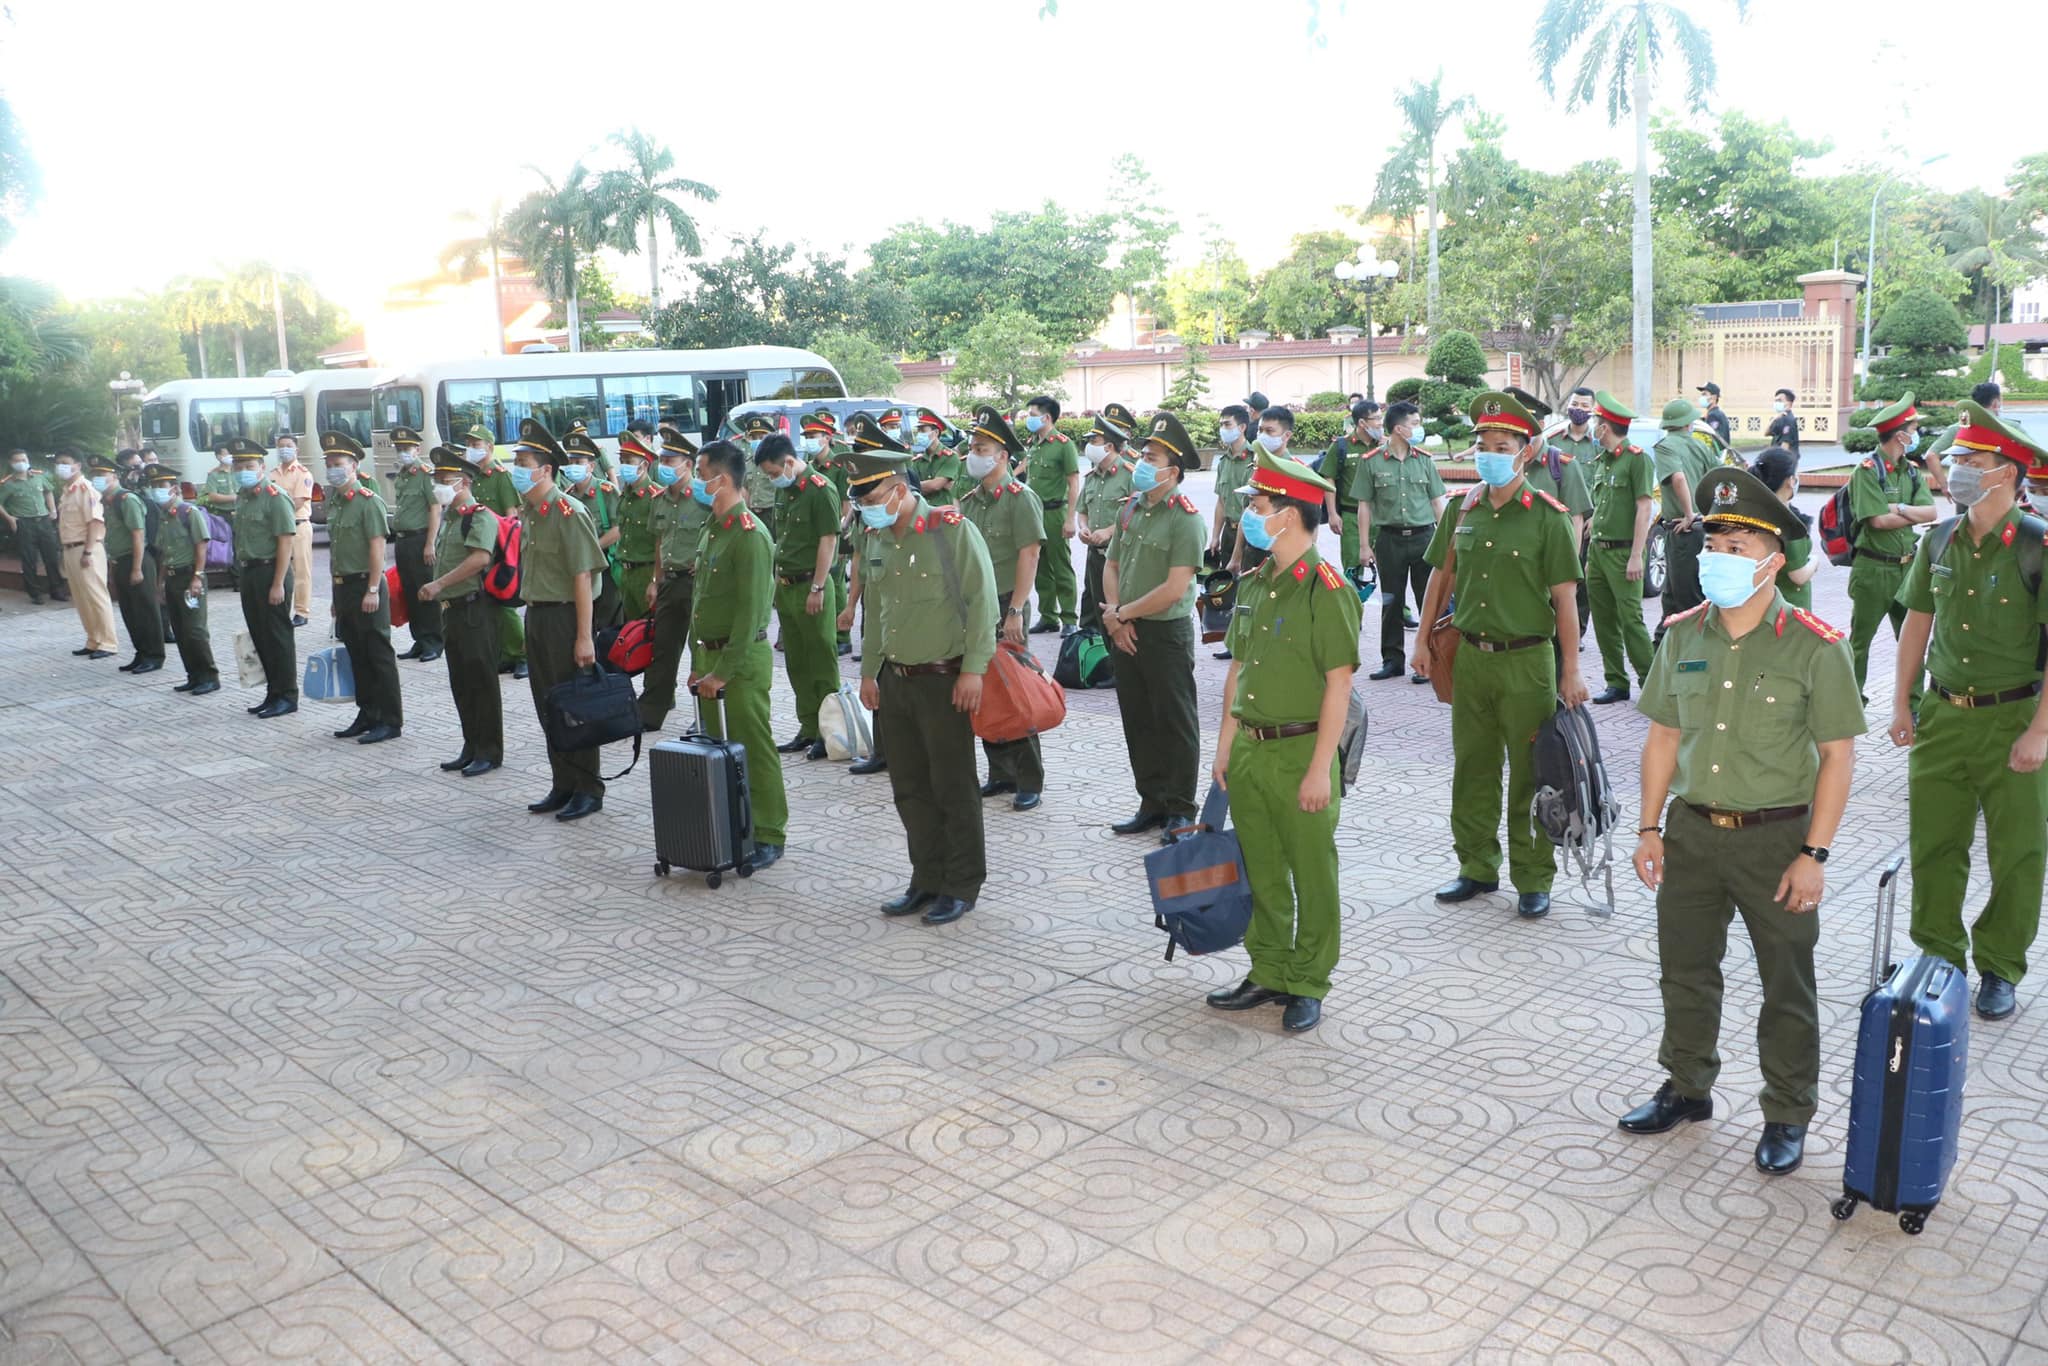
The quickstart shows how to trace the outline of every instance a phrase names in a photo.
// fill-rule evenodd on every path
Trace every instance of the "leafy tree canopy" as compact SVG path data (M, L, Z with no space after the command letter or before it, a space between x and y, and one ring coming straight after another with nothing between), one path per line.
M1065 393L1058 383L1065 373L1067 344L1024 310L1013 308L987 314L970 326L958 349L956 365L947 375L948 391L955 404L963 408L986 399L1005 409L1014 408L1033 395L1043 393L1062 399Z

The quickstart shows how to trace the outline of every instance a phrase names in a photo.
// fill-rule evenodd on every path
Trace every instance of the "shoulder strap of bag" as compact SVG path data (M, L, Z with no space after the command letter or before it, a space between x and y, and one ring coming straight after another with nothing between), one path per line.
M2044 554L2044 536L2048 536L2048 523L2033 515L2023 513L2019 521L2015 547L2023 584L2031 595L2037 595L2042 581Z
M1936 523L1927 534L1929 561L1930 565L1937 565L1942 563L1964 518L1962 513Z

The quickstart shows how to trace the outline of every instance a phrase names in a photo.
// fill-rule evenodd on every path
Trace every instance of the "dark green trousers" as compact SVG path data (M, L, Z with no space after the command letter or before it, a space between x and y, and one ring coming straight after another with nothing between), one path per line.
M1082 630L1097 631L1102 630L1102 596L1104 572L1106 568L1106 547L1091 546L1087 548L1084 569L1083 590L1079 612L1078 625Z
M442 600L442 618L449 683L463 735L463 751L471 758L502 763L504 755L502 694L497 671L500 657L500 613L498 606L470 584L467 597Z
M974 901L986 877L984 825L973 752L974 736L970 717L954 708L952 697L955 675L902 675L884 664L878 679L879 699L878 719L890 734L889 775L895 807L905 832L911 866L910 885L922 891Z
M1035 578L1039 618L1068 625L1076 624L1078 613L1077 581L1072 562L1072 542L1062 536L1067 509L1063 502L1060 507L1048 507L1043 510L1043 526L1045 534Z
M1019 793L1036 793L1044 791L1044 768L1039 738L1034 735L1021 740L1001 743L982 742L989 766L989 781L1012 783ZM999 595L999 612L1007 613L1011 607L1012 594Z
M165 656L163 619L159 611L160 592L157 557L153 551L144 550L140 582L130 582L136 561L131 556L112 560L110 568L111 587L113 596L137 659L161 663Z
M819 739L818 716L823 703L837 691L840 682L835 645L836 630L829 583L819 611L814 615L806 611L811 585L809 581L783 585L778 578L774 599L784 657L784 666L796 703L798 736Z
M1666 811L1665 869L1656 900L1661 989L1665 1018L1659 1058L1677 1092L1692 1099L1708 1097L1720 1070L1718 1043L1724 989L1722 969L1730 921L1739 911L1750 935L1764 998L1757 1022L1758 1049L1764 1085L1759 1097L1764 1122L1805 1125L1816 1110L1820 1064L1817 990L1813 955L1819 928L1818 912L1794 913L1773 899L1778 883L1805 840L1805 821L1793 819L1739 829L1719 829L1682 802L1673 801ZM1458 660L1461 688L1465 659Z
M20 559L24 588L32 600L41 601L45 596L61 593L65 586L62 573L62 561L54 517L45 516L17 518L16 548Z
M419 589L435 577L433 570L426 562L427 534L422 530L417 532L394 532L391 540L402 593L407 607L408 623L414 645L439 649L446 648L442 620L443 607L440 601L424 602L419 599Z
M1851 563L1849 581L1851 605L1850 639L1855 677L1860 690L1865 690L1870 648L1880 626L1888 621L1896 640L1907 613L1906 607L1895 598L1907 575L1907 566L1869 559L1860 555ZM1909 700L1917 710L1919 698L1917 688ZM1889 688L1881 688L1880 693L1889 693Z
M1403 667L1407 666L1405 612L1410 591L1418 604L1423 600L1432 569L1424 557L1434 527L1413 528L1388 526L1374 528L1374 555L1376 563L1380 614L1380 653L1383 667Z
M244 621L266 676L266 698L298 701L299 685L294 634L291 622L294 585L292 571L287 567L282 586L282 601L274 607L267 601L275 562L265 559L238 562L239 591Z
M667 575L659 586L654 614L652 657L642 677L640 708L643 726L650 733L659 731L675 706L681 655L686 646L693 601L694 577L686 571Z
M1135 621L1137 650L1134 655L1112 645L1110 655L1128 755L1142 813L1191 816L1197 811L1196 794L1200 747L1198 704L1194 673L1194 622L1191 616Z
M526 604L525 631L530 691L538 718L545 724L547 690L571 677L575 671L574 652L577 618L573 602ZM559 751L550 746L551 790L602 798L605 792L598 749Z
M371 581L365 573L335 577L332 586L336 635L348 653L355 687L358 714L371 725L403 726L403 714L400 678L390 639L389 598L380 579L378 603L375 613L365 614L360 603Z
M218 672L209 635L206 595L203 591L197 596L195 607L186 608L185 598L191 575L191 565L166 571L165 608L173 627L187 683L198 684L218 681Z
M1643 591L1641 581L1627 578L1630 546L1609 546L1594 542L1587 551L1585 585L1589 590L1592 623L1602 658L1604 680L1609 687L1623 689L1631 687L1630 670L1638 681L1646 679L1652 660L1652 641L1642 613Z
M525 630L519 608L506 605L497 605L500 616L501 664L508 667L526 660Z
M1698 566L1705 542L1704 526L1697 523L1687 532L1669 531L1666 540L1666 578L1661 600L1662 617L1654 635L1654 641L1661 641L1666 623L1672 617L1692 609L1705 601L1700 585Z

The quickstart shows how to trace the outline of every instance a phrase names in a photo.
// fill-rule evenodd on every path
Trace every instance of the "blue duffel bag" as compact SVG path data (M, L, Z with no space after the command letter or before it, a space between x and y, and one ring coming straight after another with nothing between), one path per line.
M1252 897L1240 843L1234 832L1223 828L1228 812L1228 793L1222 786L1212 785L1195 823L1175 830L1182 837L1175 843L1147 853L1144 860L1155 911L1155 924L1169 935L1165 958L1171 962L1177 949L1201 956L1241 944L1252 913Z

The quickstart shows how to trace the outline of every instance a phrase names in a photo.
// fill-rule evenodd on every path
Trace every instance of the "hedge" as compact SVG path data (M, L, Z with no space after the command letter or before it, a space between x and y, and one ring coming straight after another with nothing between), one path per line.
M1303 411L1319 412L1324 411L1333 411L1348 412L1348 395L1338 391L1319 391L1308 396Z
M2048 381L2036 379L2024 370L2024 348L2016 345L2000 345L1997 381L2006 396L2048 397ZM1985 351L1964 373L1963 382L1973 387L1990 378L1990 351Z
M1385 402L1389 404L1400 402L1416 402L1426 381L1421 377L1409 377L1397 381L1387 388Z

